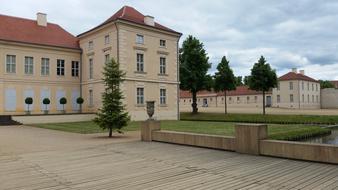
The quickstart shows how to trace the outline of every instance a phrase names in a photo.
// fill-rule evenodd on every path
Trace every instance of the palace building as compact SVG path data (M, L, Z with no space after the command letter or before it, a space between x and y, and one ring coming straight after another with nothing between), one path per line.
M67 113L78 112L80 107L76 102L77 97L83 97L84 103L81 107L84 112L96 112L101 106L101 95L104 89L102 78L102 73L105 63L112 58L119 62L121 69L126 72L125 80L121 86L125 98L124 102L133 120L143 120L147 118L145 105L146 101L156 101L155 117L159 119L178 119L179 92L178 59L178 44L181 34L156 22L153 16L146 16L131 7L125 6L105 21L92 29L76 36L72 35L56 24L47 22L47 15L39 12L36 20L32 20L4 15L0 15L0 59L3 63L0 70L0 114L22 114L29 109L25 102L25 97L33 97L33 104L29 107L33 114L43 113L47 106L42 103L43 98L49 98L51 102L47 107L50 113L58 113L64 109L59 101L63 96L68 100L65 109Z

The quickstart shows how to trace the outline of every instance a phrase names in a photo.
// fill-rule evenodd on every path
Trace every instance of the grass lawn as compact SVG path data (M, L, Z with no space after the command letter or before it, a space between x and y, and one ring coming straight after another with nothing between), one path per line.
M233 136L235 123L229 122L213 122L191 121L161 121L161 129L166 130L195 133ZM268 128L268 134L271 139L286 140L294 140L315 135L324 134L328 133L329 130L321 128L317 126L299 125L291 125L270 124ZM90 121L88 122L62 123L52 124L36 124L31 126L49 129L85 134L105 132L100 129L95 123ZM132 131L139 130L140 122L131 122L128 127L124 128L124 131Z
M322 116L300 115L273 115L251 114L228 114L226 115L222 113L200 113L196 114L186 113L181 113L181 120L198 121L216 121L237 122L260 123L264 123L287 124L338 124L338 116L328 116L324 115Z

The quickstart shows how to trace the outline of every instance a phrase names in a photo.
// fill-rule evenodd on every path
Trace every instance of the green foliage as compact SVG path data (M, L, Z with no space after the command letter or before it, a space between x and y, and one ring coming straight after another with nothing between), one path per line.
M235 80L236 86L243 86L244 85L243 81L243 77L242 76L238 76L234 78L236 79Z
M215 74L215 81L214 90L217 92L221 91L224 92L225 99L225 113L227 113L226 93L226 91L236 90L236 79L234 75L232 70L229 65L229 61L227 60L225 56L224 55L220 63L219 63L217 67L217 71Z
M67 99L65 97L61 97L63 98L60 98L59 103L63 105L67 104Z
M31 105L32 103L33 105L33 98L31 97L27 97L25 100L25 104Z
M269 62L268 64L267 62L263 56L261 56L257 63L256 62L251 70L251 74L249 78L249 85L250 89L263 92L263 113L265 116L265 92L277 86L277 76L275 71L271 69Z
M180 88L183 90L188 90L192 93L193 99L192 107L193 109L193 114L198 112L196 100L197 100L196 96L198 91L210 88L210 86L212 83L211 77L206 74L211 66L208 62L208 57L203 45L199 40L194 37L190 35L183 43L182 47L180 50L180 56L179 54L180 62L180 83L181 81Z
M322 89L329 88L335 88L334 84L331 82L327 80L319 80L320 84L320 88Z
M78 97L76 100L77 104L81 105L82 104L84 103L84 99L82 97Z
M123 77L125 76L125 72L124 72L119 69L119 65L113 58L105 65L103 73L104 78L103 79L105 86L105 90L102 95L103 105L97 114L97 116L93 121L98 124L102 129L109 129L109 137L113 137L112 136L113 129L119 133L123 132L120 130L127 125L130 120L130 117L126 111L125 112L125 107L122 102L124 98L121 90L120 89L120 85L123 81Z
M44 98L43 101L44 106L45 105L49 105L50 103L50 99L48 98Z
M231 122L255 123L263 123L286 124L310 124L333 125L338 125L338 116L320 115L274 115L276 114L271 115L249 114L229 114L225 118L223 113L201 113L197 114L185 113L181 113L181 120L205 121Z
M249 80L250 76L245 76L243 80L244 85L249 86Z

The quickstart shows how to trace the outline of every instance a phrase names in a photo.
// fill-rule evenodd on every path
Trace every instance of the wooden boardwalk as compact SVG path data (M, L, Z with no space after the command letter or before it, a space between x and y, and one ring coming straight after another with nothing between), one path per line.
M26 190L33 189L59 190L64 189L88 189L92 190L101 189L123 189L127 190L140 189L171 189L175 190L182 189L255 189L259 190L266 189L338 189L338 165L332 165L266 157L262 157L238 154L238 153L152 142L148 143L137 141L103 144L92 146L80 146L65 148L59 149L17 153L1 152L1 137L0 139L0 190L15 189L22 189Z

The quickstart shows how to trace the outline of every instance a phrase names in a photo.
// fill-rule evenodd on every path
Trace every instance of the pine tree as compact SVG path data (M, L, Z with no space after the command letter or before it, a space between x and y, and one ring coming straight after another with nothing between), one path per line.
M122 133L121 129L126 126L127 126L130 119L128 112L126 112L125 107L122 101L124 98L121 90L120 89L120 85L123 81L123 77L125 76L125 72L124 72L119 69L119 65L113 58L105 65L103 73L104 78L103 79L105 86L105 90L102 95L103 106L102 107L97 114L97 116L93 121L98 124L102 129L109 129L109 137L112 137L112 132L117 131L118 133Z
M199 40L194 37L190 35L183 43L182 47L180 50L180 83L181 81L180 88L183 90L189 90L192 94L192 109L193 109L192 113L196 114L198 112L197 103L197 92L201 90L209 89L213 82L211 76L206 74L211 66L208 62L208 57L203 45Z
M236 88L236 78L234 75L232 70L229 65L229 61L227 60L225 56L224 56L221 61L221 63L219 63L217 67L217 71L215 74L215 83L214 88L216 92L222 91L224 93L225 109L225 114L227 114L227 101L226 92L231 90L235 90Z
M275 71L271 69L270 65L263 56L261 56L257 63L256 62L251 70L251 76L248 77L249 81L249 85L250 89L258 91L262 91L263 95L263 115L265 115L265 92L277 86L277 76Z

